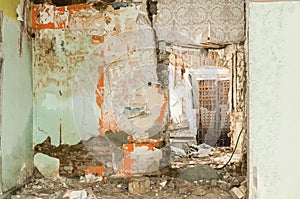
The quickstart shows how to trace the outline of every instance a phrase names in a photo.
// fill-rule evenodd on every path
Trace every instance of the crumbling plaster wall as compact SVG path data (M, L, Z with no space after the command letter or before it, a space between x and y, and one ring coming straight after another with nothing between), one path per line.
M33 115L32 106L32 68L31 43L27 36L26 31L26 14L29 9L25 7L24 13L21 5L18 15L24 19L23 23L17 20L16 8L20 1L14 0L9 2L0 0L0 8L3 12L3 21L0 22L1 33L0 48L0 57L2 61L0 67L1 75L1 124L0 128L1 134L1 190L1 194L19 185L22 185L32 174L33 165L32 132Z
M299 186L300 175L298 171L299 160L298 156L299 148L299 114L300 110L299 101L299 53L300 37L299 21L300 11L300 2L296 1L288 1L284 2L249 2L248 12L249 50L248 48L249 58L249 129L250 133L249 140L249 198L266 199L272 198L277 199L292 199L300 197Z
M97 158L111 166L113 160L117 169L126 163L116 161L116 154L112 155L112 145L116 148L128 143L127 139L129 135L138 140L148 142L150 138L164 129L167 113L167 97L163 87L158 84L156 68L157 63L154 33L147 15L146 1L133 4L113 4L100 11L89 5L80 4L58 7L47 4L33 5L32 14L34 62L33 75L34 103L34 146L43 143L49 136L52 147L59 147L63 145L77 145L82 140L88 140L93 137L102 136L108 136L117 133L116 139L106 140L110 145L105 147L110 149L100 156L96 154ZM62 163L75 169L79 168L76 162L80 159L74 157L74 162ZM110 156L111 160L103 160L102 156ZM121 5L121 9L114 9L114 5ZM57 157L54 153L47 151L50 156ZM80 165L82 175L84 166L90 165ZM87 159L85 164L94 164ZM66 152L64 156L73 156ZM87 144L90 150L96 152L91 147ZM129 170L133 169L128 162ZM120 146L115 142L121 142Z

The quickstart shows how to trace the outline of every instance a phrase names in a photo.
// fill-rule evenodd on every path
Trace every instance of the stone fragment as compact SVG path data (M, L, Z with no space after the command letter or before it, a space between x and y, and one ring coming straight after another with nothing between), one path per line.
M182 194L186 194L190 192L190 188L188 187L182 187L179 189L179 193Z
M202 180L209 181L213 179L218 179L219 177L216 171L212 168L208 166L204 165L201 165L193 167L184 169L180 172L179 178L190 182Z
M225 191L228 191L230 186L228 185L229 184L223 181L218 181L217 184L218 182L218 186L221 190Z
M168 188L173 189L175 188L175 183L172 181L171 181L167 184Z
M146 193L150 191L150 179L147 177L133 177L129 180L128 187L128 191L132 194L141 194Z
M34 157L34 164L35 166L42 175L46 178L58 178L59 176L59 167L60 163L59 159L51 157L47 155L41 153L37 153Z
M235 187L233 188L232 188L229 192L234 199L242 199L245 195L241 192L239 188Z
M215 187L219 184L217 183L218 181L213 179L212 181L211 179L211 186L213 187Z
M200 187L198 188L193 191L193 195L194 194L198 196L202 196L206 195L207 191L206 193L206 190Z
M234 186L239 186L240 184L239 180L235 177L233 179L232 177L231 184Z

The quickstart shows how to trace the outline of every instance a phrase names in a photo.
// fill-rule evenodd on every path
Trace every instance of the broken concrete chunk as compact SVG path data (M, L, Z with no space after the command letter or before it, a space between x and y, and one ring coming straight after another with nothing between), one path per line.
M216 171L212 168L208 166L204 165L199 165L199 166L183 169L180 173L180 178L182 179L190 182L202 180L207 180L218 179L219 177Z
M241 191L241 190L236 187L232 188L229 192L232 196L234 199L241 199L245 196Z
M133 177L129 180L128 189L131 194L142 194L150 191L150 179L147 177Z
M51 157L47 155L41 153L37 153L34 157L34 164L35 166L42 175L46 178L58 178L59 176L59 167L60 163L59 159Z

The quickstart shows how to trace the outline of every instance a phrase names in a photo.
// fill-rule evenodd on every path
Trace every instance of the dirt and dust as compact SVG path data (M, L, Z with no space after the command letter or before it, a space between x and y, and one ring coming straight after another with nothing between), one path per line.
M247 187L245 174L241 173L238 166L238 157L233 158L231 163L222 170L213 169L223 165L228 159L230 152L225 148L218 148L208 156L203 158L198 158L188 157L180 158L166 167L156 172L145 174L143 176L150 179L150 184L149 191L142 194L134 194L129 192L128 187L131 178L118 177L117 175L113 174L105 178L91 175L82 176L79 178L71 178L61 177L54 179L48 179L44 178L40 175L31 180L32 181L13 195L12 198L33 198L70 199L72 198L87 199L97 198L102 199L114 199L123 198L148 199L152 198L169 199L189 198L216 199L233 199L229 191L233 188Z

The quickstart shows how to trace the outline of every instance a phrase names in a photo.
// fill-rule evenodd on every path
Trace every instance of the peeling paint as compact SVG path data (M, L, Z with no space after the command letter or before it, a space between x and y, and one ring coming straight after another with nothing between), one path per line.
M99 135L103 139L108 139L107 143L111 142L110 135L121 135L121 132L130 137L129 143L119 147L111 143L110 152L106 154L101 154L92 147L87 146L95 155L102 162L106 162L105 158L112 157L115 172L124 175L130 175L137 173L158 170L161 156L161 152L157 147L161 144L161 140L151 140L150 137L162 131L166 124L168 99L165 89L157 85L156 62L156 49L154 33L147 20L143 22L138 20L142 15L136 7L126 7L114 10L110 5L104 10L96 10L90 6L84 5L76 5L59 7L47 5L34 5L32 13L34 34L34 86L35 96L34 101L36 117L34 123L51 137L51 145L59 147L65 144L76 144L81 140L86 140ZM35 144L39 143L46 135L38 130L35 134ZM92 167L85 168L87 173L98 173L97 165L89 165ZM142 165L136 164L142 161L146 162ZM47 119L41 116L47 113Z

